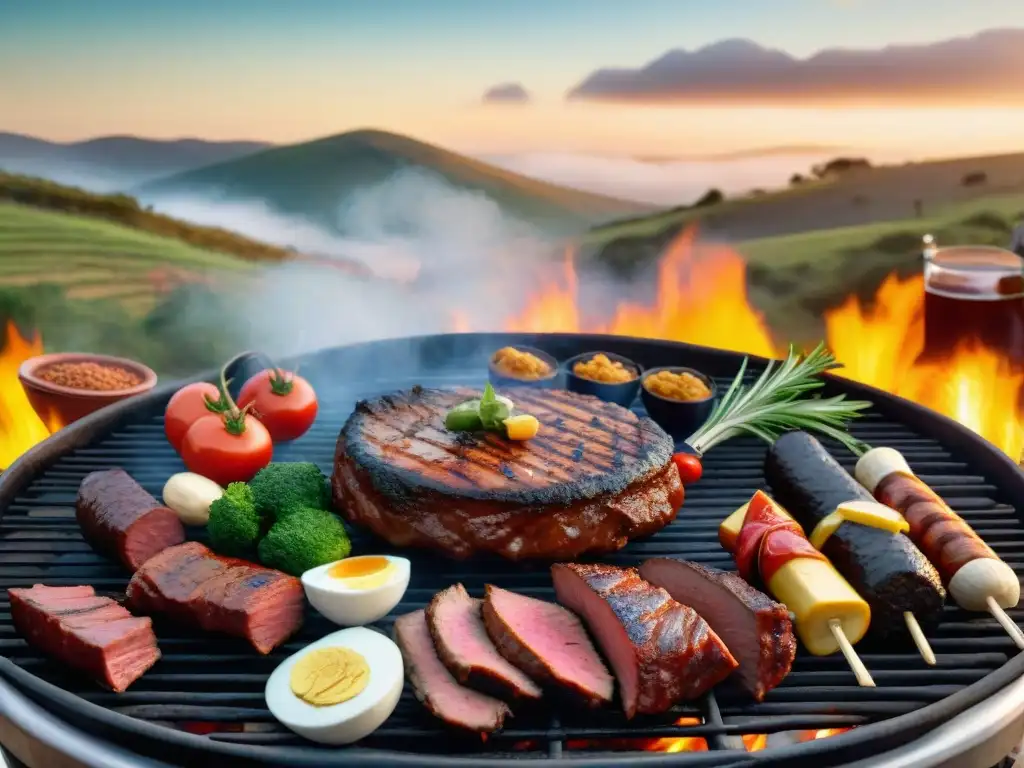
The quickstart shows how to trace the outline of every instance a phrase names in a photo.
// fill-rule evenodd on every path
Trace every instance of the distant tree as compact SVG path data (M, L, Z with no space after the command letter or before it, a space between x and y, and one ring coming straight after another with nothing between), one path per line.
M865 158L840 157L831 160L825 163L816 165L812 167L812 174L817 178L822 179L842 175L852 171L869 169L872 167L870 162Z
M724 201L725 197L723 193L717 188L710 189L700 198L693 204L692 208L699 208L713 206L719 204Z
M755 188L751 190L750 195L753 197L762 197L767 194L766 190L762 188Z
M980 171L975 171L964 175L961 180L961 185L965 187L980 186L984 185L988 182L987 173Z
M802 174L798 173L794 173L789 180L789 186L798 186L805 183L808 179Z

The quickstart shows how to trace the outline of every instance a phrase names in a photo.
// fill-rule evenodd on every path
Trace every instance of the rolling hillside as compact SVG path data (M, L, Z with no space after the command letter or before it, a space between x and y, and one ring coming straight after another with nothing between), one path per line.
M530 179L410 138L380 131L364 130L337 135L302 144L274 148L244 158L203 168L142 185L136 191L145 200L158 200L161 195L176 194L214 195L218 198L262 200L282 213L307 217L329 227L337 227L337 209L351 192L385 181L397 171L408 168L430 171L457 189L480 191L496 201L505 212L558 234L577 233L581 228L612 219L652 212L654 207L583 192Z

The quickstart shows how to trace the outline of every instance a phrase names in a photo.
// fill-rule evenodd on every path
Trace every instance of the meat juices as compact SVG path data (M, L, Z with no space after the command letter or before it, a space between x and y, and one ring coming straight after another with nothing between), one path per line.
M675 599L693 608L723 640L739 663L736 674L741 684L759 702L789 674L794 659L797 645L787 608L751 586L737 575L683 560L665 557L649 559L640 566L640 575L650 583L665 589Z
M85 539L97 552L118 560L133 572L156 553L185 541L185 532L177 513L162 505L122 468L92 472L84 478L79 488L76 503L76 517Z
M8 590L14 626L26 642L69 666L83 671L116 692L122 692L154 665L161 656L149 618L132 616L126 609L110 598L97 596L91 586L55 587L36 585L29 589L15 588Z
M614 692L614 680L591 641L579 619L570 611L557 604L521 595L487 584L483 606L483 618L488 635L502 656L533 679L546 686L568 693L574 701L589 707L598 707L610 702Z
M467 389L451 391L416 388L360 402L339 435L331 484L335 504L348 521L368 527L393 545L432 548L457 559L488 551L511 560L575 558L585 553L618 551L632 539L656 533L674 519L683 501L683 485L671 458L674 448L671 438L653 422L612 403L565 391L515 388L502 392L541 422L540 434L528 441L515 443L492 434L451 433L443 424L448 409L481 393Z
M451 674L462 684L512 703L518 700L538 700L543 696L539 686L500 654L486 632L481 611L481 600L471 597L460 583L437 594L426 608L426 619L437 654Z
M394 639L401 651L407 676L416 696L433 715L452 726L482 733L490 733L500 728L511 711L504 702L460 685L441 662L433 645L424 610L419 610L399 617L393 624Z
M557 600L583 619L610 662L617 679L626 717L631 719L636 713L655 714L663 712L679 701L698 697L730 674L738 665L726 646L696 612L672 599L667 592L641 579L636 569L622 569L604 564L553 564L552 573Z
M242 560L218 556L198 542L188 542L165 550L145 563L132 578L126 591L130 608L146 614L164 614L173 619L205 630L245 638L262 654L267 654L294 634L302 625L305 599L300 579Z

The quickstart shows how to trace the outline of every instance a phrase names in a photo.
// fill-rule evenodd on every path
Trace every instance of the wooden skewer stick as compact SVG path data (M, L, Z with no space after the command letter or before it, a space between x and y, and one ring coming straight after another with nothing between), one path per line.
M906 611L904 615L905 622L913 640L925 662L929 665L935 666L937 662L933 651L916 618L912 612Z
M996 601L994 596L988 595L986 602L991 613L1013 640L1019 649L1024 650L1024 633L1016 623L1010 618Z
M859 685L866 687L876 687L873 679L846 636L839 619L831 619L829 623L830 629L854 675Z

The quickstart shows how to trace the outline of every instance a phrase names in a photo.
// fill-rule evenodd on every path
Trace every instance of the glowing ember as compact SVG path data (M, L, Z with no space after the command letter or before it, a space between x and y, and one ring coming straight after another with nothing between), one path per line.
M1024 372L1009 369L1004 354L967 341L938 362L918 363L924 340L924 289L921 275L903 280L892 274L882 284L872 300L863 304L854 296L825 314L825 338L838 359L846 365L839 375L900 395L953 418L978 433L1018 460L1024 444L1020 404ZM505 322L505 330L529 332L590 332L681 341L769 357L782 357L786 349L774 343L762 315L747 300L746 267L743 257L725 245L697 244L695 227L684 230L667 248L659 267L656 299L650 306L620 301L606 316L607 321L589 324L582 321L576 276L570 252L566 257L560 280L544 287L527 301L522 311Z
M767 734L746 734L742 737L745 748L748 752L752 752L764 750L767 745L768 738Z
M61 427L53 417L49 426L43 423L33 409L18 379L18 370L22 363L28 359L43 353L43 344L38 332L28 341L22 336L13 321L8 321L6 328L6 339L0 355L0 469L6 469L23 453Z
M806 731L802 733L801 741L805 741L821 739L835 736L848 731L852 729L845 727L843 728L831 728Z

